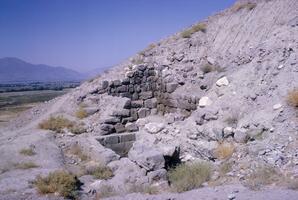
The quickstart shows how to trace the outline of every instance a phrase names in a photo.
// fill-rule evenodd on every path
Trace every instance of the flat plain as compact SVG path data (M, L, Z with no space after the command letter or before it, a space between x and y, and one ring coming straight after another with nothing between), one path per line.
M51 90L33 91L11 92L0 93L0 127L2 127L6 125L10 120L18 116L18 114L31 108L42 102L44 102L52 99L58 96L60 96L66 93L70 89L65 89L63 90Z

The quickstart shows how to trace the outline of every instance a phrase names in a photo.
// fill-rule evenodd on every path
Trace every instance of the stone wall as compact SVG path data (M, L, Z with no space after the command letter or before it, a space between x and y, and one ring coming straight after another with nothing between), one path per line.
M116 111L107 119L103 122L101 129L104 135L114 133L131 132L138 131L138 127L134 123L137 119L146 117L151 114L155 114L159 113L164 114L170 112L176 112L178 109L189 113L196 108L197 99L189 96L172 94L180 84L176 83L164 83L162 77L162 71L150 66L141 64L133 67L130 71L126 72L124 80L104 81L102 84L102 88L97 92L101 94L106 93L113 96L126 97L127 101L123 109Z

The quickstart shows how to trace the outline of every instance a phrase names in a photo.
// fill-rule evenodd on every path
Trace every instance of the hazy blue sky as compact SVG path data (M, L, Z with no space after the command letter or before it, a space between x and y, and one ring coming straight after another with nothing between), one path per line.
M233 4L234 0L0 0L0 57L17 57L36 64L46 64L56 66L63 66L82 71L102 67L111 66L117 63L141 50L151 43L166 37L192 24Z

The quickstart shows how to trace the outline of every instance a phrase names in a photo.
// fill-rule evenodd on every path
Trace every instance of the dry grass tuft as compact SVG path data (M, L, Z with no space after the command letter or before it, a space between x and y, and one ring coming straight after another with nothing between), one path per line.
M97 165L98 166L90 167L87 169L86 168L85 174L91 175L95 178L98 179L105 180L109 179L113 177L113 173L111 169L110 168L105 166Z
M80 157L81 161L85 161L89 159L89 157L85 154L84 153L80 146L77 144L75 144L71 146L68 152L71 154L76 155L79 159Z
M221 143L215 150L214 152L216 157L220 159L226 159L230 158L233 154L235 149L234 145L229 143Z
M228 125L233 126L237 126L239 119L240 121L241 116L241 112L239 112L239 109L235 110L237 109L232 109L232 111L231 109L224 120Z
M131 61L132 64L135 65L143 64L144 63L144 59L142 58L133 58Z
M207 29L207 25L204 23L199 23L193 26L189 29L186 30L181 33L181 37L186 38L190 38L192 35L193 34L200 31L201 32L206 33Z
M298 107L298 87L288 93L288 95L287 100L289 104L295 107Z
M31 148L24 148L20 150L19 153L26 156L32 156L36 155L36 152Z
M56 132L57 133L63 133L65 128L66 129L67 129L74 134L80 134L85 132L86 130L83 126L82 124L77 124L74 122L67 119L62 116L59 116L55 117L51 117L47 120L42 121L39 125L39 128L47 130L51 130Z
M86 132L86 128L84 128L83 124L75 124L75 125L69 128L69 131L74 134L78 135L83 133Z
M63 129L67 128L67 129L71 128L75 125L74 122L71 121L67 119L62 116L59 116L55 117L51 117L47 120L45 120L39 124L39 128L43 129L50 130L60 133L64 132L63 131Z
M190 190L201 187L202 184L210 179L211 173L211 168L210 164L203 162L197 162L199 163L183 164L182 164L176 167L176 168L169 171L168 175L170 183L174 190L178 192L182 192Z
M254 9L257 5L258 4L254 3L249 2L247 3L239 3L235 4L233 8L232 8L234 12L237 12L243 9L246 9L250 11Z
M86 111L83 107L84 106L80 106L78 110L77 110L75 114L77 118L82 119L86 118L88 115Z
M76 176L64 171L56 171L49 174L49 175L45 177L37 176L37 177L34 183L40 193L42 194L57 193L62 196L66 198L68 198L75 199L77 196L77 192L80 186L80 183Z
M294 190L298 190L298 180L296 179L291 179L293 180L289 180L287 184L287 187L290 189Z
M224 176L225 175L232 170L232 163L230 162L226 162L222 163L219 167L219 172L220 176Z
M19 163L15 164L15 168L18 169L26 170L27 169L38 168L39 166L33 162L31 161L27 162Z
M128 189L128 193L136 193L149 194L151 195L160 193L159 192L159 191L157 187L158 186L153 186L147 185L147 186L136 184L132 184Z
M106 198L118 195L118 194L115 190L113 186L109 185L105 185L101 186L101 187L96 195L96 198L94 199L99 200L105 198Z

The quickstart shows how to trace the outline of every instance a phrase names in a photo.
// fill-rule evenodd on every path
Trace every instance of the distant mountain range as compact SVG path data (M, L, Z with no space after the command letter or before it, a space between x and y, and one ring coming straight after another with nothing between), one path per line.
M4 83L27 82L45 82L68 81L81 81L88 78L86 75L73 70L62 67L54 67L46 65L40 64L35 65L24 61L17 58L12 58L9 57L0 59L0 83Z

